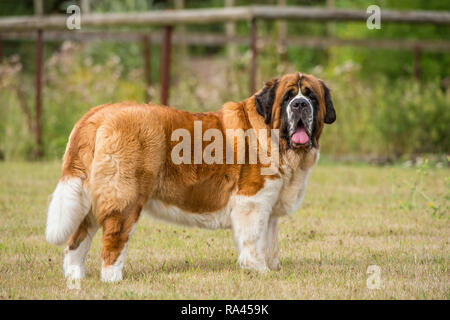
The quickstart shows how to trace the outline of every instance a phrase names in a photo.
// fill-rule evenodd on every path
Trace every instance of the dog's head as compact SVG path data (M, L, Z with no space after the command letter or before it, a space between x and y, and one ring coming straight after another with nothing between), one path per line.
M265 123L273 129L279 129L281 138L285 139L288 148L303 150L307 150L314 147L318 148L318 143L324 124L332 124L336 119L336 115L335 111L329 90L323 81L307 74L296 73L285 75L267 82L264 87L255 96L255 103L257 112L264 117Z

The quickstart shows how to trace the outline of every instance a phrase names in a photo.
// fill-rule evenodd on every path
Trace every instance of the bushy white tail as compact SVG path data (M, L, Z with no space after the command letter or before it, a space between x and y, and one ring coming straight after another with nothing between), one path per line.
M89 198L83 188L81 178L75 177L61 179L52 195L52 198L48 209L48 213L46 231L46 237L47 241L53 244L58 245L64 244L77 229L89 211L91 206Z

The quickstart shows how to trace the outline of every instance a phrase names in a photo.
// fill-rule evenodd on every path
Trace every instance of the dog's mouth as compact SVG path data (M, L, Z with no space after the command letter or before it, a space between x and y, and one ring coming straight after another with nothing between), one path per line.
M310 145L310 138L304 125L301 119L300 119L296 127L295 131L291 134L290 139L291 145L295 147L299 147L303 146Z

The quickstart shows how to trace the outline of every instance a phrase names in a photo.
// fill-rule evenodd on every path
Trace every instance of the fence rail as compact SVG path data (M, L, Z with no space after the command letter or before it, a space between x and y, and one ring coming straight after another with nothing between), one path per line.
M261 19L297 19L321 21L366 21L370 14L363 10L309 7L300 7L252 6L250 9L254 18ZM445 24L450 24L450 13L437 11L409 11L387 10L382 9L381 12L381 20L384 24L385 22L406 23L422 23Z
M90 14L92 13L82 14L81 22L83 27L122 26L162 26L182 24L205 24L244 21L250 21L254 19L270 20L281 19L291 20L340 21L365 21L370 14L363 10L299 7L257 6L237 7L206 9L194 9L153 11L138 13ZM67 15L48 15L44 16L11 17L0 19L0 31L29 31L39 29L45 30L58 29L66 29L66 23ZM381 10L381 22L410 23L428 23L450 25L450 13L433 11L407 11Z
M416 48L432 52L443 52L450 51L450 41L438 40L428 40L424 39L418 40L392 39L348 39L332 37L302 36L289 36L289 41L286 45L325 48L336 46L347 46L390 49L399 50L412 50ZM55 42L67 40L80 41L104 41L127 42L136 42L140 40L145 36L151 36L153 44L162 44L163 33L158 31L146 32L139 31L131 32L105 31L83 31L71 32L50 30L43 33L43 40L47 42ZM175 30L171 39L174 44L183 44L215 47L228 45L230 42L240 45L249 45L249 40L248 36L236 36L230 37L223 34L213 33L192 33L178 34ZM36 32L25 31L25 32L16 31L14 32L0 33L0 37L4 40L13 41L36 41L37 37ZM274 40L272 37L262 36L257 38L259 45L264 46L271 44Z
M250 79L250 92L255 93L258 47L274 43L272 38L257 36L257 20L295 20L299 22L306 21L354 21L365 22L370 15L364 10L304 7L260 6L249 6L247 7L231 7L208 9L193 9L154 11L139 13L92 14L86 9L81 17L81 26L84 30L67 30L66 23L67 15L42 15L42 10L36 10L36 16L0 18L0 63L2 58L2 40L29 39L36 41L36 73L35 108L36 120L34 134L37 147L35 157L40 157L42 148L41 127L40 121L41 113L41 101L43 50L43 41L59 41L67 39L86 40L142 41L146 88L146 97L151 83L149 75L151 68L150 43L161 43L160 81L161 85L160 99L162 104L168 104L170 80L170 59L172 42L183 44L214 46L218 46L230 43L249 45L251 50ZM450 41L379 39L344 39L325 37L307 37L289 36L289 45L312 47L351 46L405 50L412 50L414 54L414 73L417 79L421 79L421 50L436 51L450 51ZM225 23L239 22L246 21L251 23L251 31L249 37L231 36L216 34L188 34L178 35L172 31L174 25ZM450 12L422 11L399 11L382 9L381 14L381 23L398 23L450 25ZM116 32L125 26L158 26L163 27L163 32L149 31ZM115 27L117 31L92 31L98 27ZM35 1L41 5L43 1Z

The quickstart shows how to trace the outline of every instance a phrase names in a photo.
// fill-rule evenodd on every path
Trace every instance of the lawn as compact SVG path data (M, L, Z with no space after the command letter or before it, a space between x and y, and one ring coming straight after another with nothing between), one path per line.
M211 231L170 225L143 217L131 241L124 269L124 281L118 284L105 284L100 281L100 244L101 231L97 234L87 258L87 277L81 283L81 290L69 290L62 274L63 249L46 243L44 236L48 196L53 190L59 176L59 162L31 163L2 162L0 166L0 299L7 299L264 299L450 299L449 250L449 203L450 169L387 167L373 167L362 165L319 164L311 176L307 194L300 210L291 216L282 219L280 227L280 259L282 266L280 271L261 274L238 269L230 230ZM366 282L369 276L366 271L370 265L378 265L381 271L379 289L368 289Z

